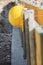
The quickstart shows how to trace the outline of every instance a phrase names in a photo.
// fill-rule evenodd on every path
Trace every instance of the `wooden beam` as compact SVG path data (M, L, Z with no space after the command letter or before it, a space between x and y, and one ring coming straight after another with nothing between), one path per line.
M28 24L28 20L29 19L25 20L24 25L25 23L25 33L26 41L26 45L27 57L27 65L31 65L30 53L30 46L29 35L29 31Z
M36 45L36 61L37 65L43 65L43 29L39 27L36 27L35 32Z
M43 25L43 10L31 5L32 4L28 4L24 2L20 1L19 0L20 4L21 4L25 7L29 9L33 9L35 12L35 16L34 14L35 18L35 19L37 22L38 23L41 25Z
M35 31L33 30L29 32L29 36L30 46L30 55L31 61L31 65L36 65L36 55L35 57L36 53L35 55L36 51L35 47L36 49L35 44Z

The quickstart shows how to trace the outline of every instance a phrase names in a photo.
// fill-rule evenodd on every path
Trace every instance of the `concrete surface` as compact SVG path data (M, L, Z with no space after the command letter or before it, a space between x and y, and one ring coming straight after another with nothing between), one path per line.
M27 65L27 61L23 59L23 49L21 44L21 40L20 33L19 29L15 28L13 28L13 31L12 36L13 34L12 39L12 46L11 53L12 51L11 60L11 65Z

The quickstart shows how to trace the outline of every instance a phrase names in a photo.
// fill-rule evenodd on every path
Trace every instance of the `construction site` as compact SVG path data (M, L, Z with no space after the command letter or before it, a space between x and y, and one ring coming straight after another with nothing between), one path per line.
M43 65L43 0L0 0L0 65Z

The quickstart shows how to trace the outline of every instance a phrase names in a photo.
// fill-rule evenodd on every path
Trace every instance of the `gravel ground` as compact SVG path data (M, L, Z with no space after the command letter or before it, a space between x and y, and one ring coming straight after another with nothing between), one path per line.
M0 63L2 63L9 62L7 63L11 62L11 39L12 35L11 34L1 33L0 34Z
M8 20L7 16L6 18L0 15L0 65L10 65L11 63L11 46L12 40L11 42L12 38L12 28L8 21Z

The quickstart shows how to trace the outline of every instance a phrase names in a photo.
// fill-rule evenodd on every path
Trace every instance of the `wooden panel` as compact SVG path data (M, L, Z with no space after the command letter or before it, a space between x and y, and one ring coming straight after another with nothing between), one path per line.
M31 5L24 2L21 2L20 0L20 4L21 4L25 7L29 9L34 9L35 11L35 7Z
M43 65L43 34L41 34L41 51L42 61L42 65Z
M36 13L37 18L37 22L41 25L43 25L43 10L36 8L37 15Z
M34 6L28 4L20 1L20 3L26 7L26 8L30 9L34 9L35 13L35 20L41 25L43 25L43 10L40 9Z
M35 37L34 33L35 33L33 29L29 34L29 38L30 44L30 55L31 61L31 65L36 65L36 59L35 54L36 50L35 47L36 49L35 44Z
M35 34L36 42L36 61L37 65L42 65L41 54L41 37L39 33L35 30Z
M25 24L25 33L26 41L26 45L27 57L27 65L31 65L30 53L30 45L29 36L29 32L28 23L28 19L24 22Z
M35 50L35 41L34 30L30 32L29 31L28 19L27 21L26 19L25 24L25 32L26 40L26 44L27 56L27 65L36 65L36 59L35 54L36 56L35 52L36 48Z

